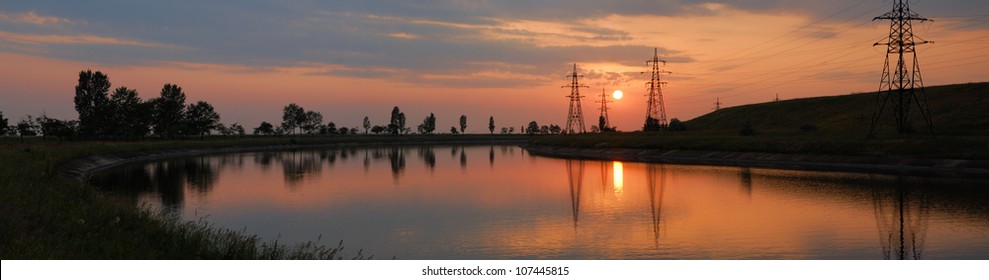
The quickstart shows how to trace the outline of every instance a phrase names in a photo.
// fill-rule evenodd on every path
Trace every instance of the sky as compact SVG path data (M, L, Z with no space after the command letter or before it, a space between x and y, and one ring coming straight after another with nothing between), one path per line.
M412 1L49 1L0 1L0 112L13 123L27 115L77 119L72 99L79 72L88 69L106 72L113 86L137 89L143 99L158 97L164 83L182 86L190 103L200 100L213 104L225 124L239 123L249 130L262 121L280 123L282 107L292 102L323 114L325 121L348 127L360 126L365 115L375 124L387 123L392 107L399 106L413 128L430 113L436 113L438 132L458 124L459 115L467 115L469 132L487 132L488 116L494 116L497 127L520 127L534 120L541 124L566 124L569 88L567 76L576 62L584 84L582 108L587 126L597 123L600 93L622 89L626 97L608 105L611 123L624 131L640 130L645 118L648 65L654 50L666 61L663 94L668 117L688 120L713 111L717 99L726 107L805 97L877 91L884 61L884 47L872 45L889 35L889 21L872 21L893 8L890 0L785 1L763 0L719 1L660 0L588 1L466 1L462 0ZM914 11L932 21L914 23L915 36L935 43L920 46L918 53L926 86L989 81L989 2L976 0L918 1L909 2Z

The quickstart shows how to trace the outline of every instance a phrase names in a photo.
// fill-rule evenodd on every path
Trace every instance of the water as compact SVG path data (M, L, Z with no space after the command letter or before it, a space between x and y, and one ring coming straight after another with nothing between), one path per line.
M985 181L944 178L920 178L850 173L793 171L750 168L670 165L534 157L514 146L436 146L326 149L210 155L127 165L94 176L93 184L147 207L168 209L191 221L203 218L216 225L253 234L282 243L321 240L331 245L342 239L348 248L361 248L379 258L426 259L989 259L989 187Z

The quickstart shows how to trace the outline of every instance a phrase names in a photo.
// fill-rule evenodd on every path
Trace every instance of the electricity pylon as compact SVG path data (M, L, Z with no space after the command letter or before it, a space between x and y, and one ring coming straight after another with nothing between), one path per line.
M893 10L881 16L873 18L875 20L891 20L890 31L888 38L874 44L874 46L883 45L887 46L886 58L869 134L873 135L876 125L882 114L887 103L891 104L896 123L897 130L899 134L909 133L911 129L908 117L910 109L915 103L932 134L934 133L933 126L916 51L916 45L933 43L913 35L912 22L917 21L923 22L929 20L910 10L908 0L895 0ZM890 59L894 56L895 63Z
M667 82L662 82L660 75L664 73L671 74L671 72L661 69L661 65L665 65L667 61L659 59L658 54L658 47L654 51L654 57L650 60L646 61L647 65L651 65L651 80L647 84L649 89L648 93L646 121L644 127L644 131L655 131L668 126L668 124L662 92L662 87Z
M607 103L615 102L613 101L607 100L607 96L605 90L606 89L602 89L601 100L599 101L595 101L595 103L601 103L599 120L604 120L599 122L599 128L603 133L610 127L610 123L608 115L608 111Z
M562 86L563 88L570 87L572 92L567 97L570 101L566 130L564 132L568 134L581 133L586 133L584 123L584 119L582 113L581 99L582 97L579 92L579 88L588 86L579 83L578 78L583 77L583 75L578 75L576 64L573 67L573 72L566 77L571 78L571 84Z

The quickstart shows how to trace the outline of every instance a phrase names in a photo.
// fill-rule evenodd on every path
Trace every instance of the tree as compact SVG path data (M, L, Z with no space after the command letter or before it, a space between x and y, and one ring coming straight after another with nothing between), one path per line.
M531 121L525 130L526 133L531 135L539 133L540 128L537 122L535 121Z
M110 115L110 100L108 94L111 85L106 75L99 71L86 70L80 72L77 86L75 88L75 94L74 101L76 110L79 115L80 126L83 134L90 137L102 135L106 135L111 124L109 123Z
M186 129L185 133L191 135L197 135L202 138L219 124L220 116L215 111L212 105L204 101L200 101L189 105L186 110L185 122L186 124Z
M387 131L387 127L385 126L380 125L376 125L372 127L371 132L375 134L379 134L383 133Z
M365 130L365 134L368 134L368 132L371 127L371 123L368 116L365 116L363 120L363 127Z
M495 124L494 121L493 116L490 116L489 119L489 125L488 127L491 134L493 134L495 128Z
M283 107L283 114L281 128L287 131L291 131L295 135L295 129L299 127L306 117L304 109L300 106L294 103L292 103Z
M467 118L465 115L461 115L459 122L460 124L460 131L461 133L465 133L465 130L467 126Z
M3 115L2 111L0 111L0 136L5 135L6 135L6 131L8 126L9 126L8 119L4 118Z
M456 127L451 126L451 130L450 128L451 134L458 134L458 131Z
M424 119L422 124L420 124L419 129L418 128L420 134L432 134L435 130L435 125L436 121L435 117L433 113L429 113L431 114Z
M323 134L334 134L338 133L338 130L335 123L333 122L329 122L328 124L324 126L324 129L325 133Z
M74 121L65 121L47 117L48 116L44 115L35 119L35 130L40 129L40 132L45 140L50 136L56 137L60 142L67 138L72 139L76 133L77 123Z
M407 131L405 114L400 111L399 107L395 106L391 113L391 117L390 122L388 126L388 132L392 134L399 134Z
M306 111L303 118L299 125L301 129L305 132L309 134L314 134L318 133L323 121L323 117L320 112L310 111Z
M339 134L344 135L348 134L350 132L349 128L345 127L340 127L340 129L338 131Z
M673 131L684 131L687 129L685 124L677 118L672 118L669 123L668 130Z
M647 117L644 127L643 126L643 131L647 132L652 131L658 131L662 130L663 127L662 127L657 119L651 117Z
M240 136L244 136L245 134L245 129L238 123L234 123L229 126L230 131L234 134Z
M112 135L120 137L136 138L143 137L148 134L151 120L151 104L140 99L136 90L125 87L118 87L112 94L110 99L111 109L111 118L110 120Z
M562 129L559 125L553 124L554 125L550 125L548 131L552 134L558 134L562 133Z
M35 123L30 115L23 119L18 123L16 127L19 135L20 135L21 140L22 144L24 136L37 136L37 124Z
M254 135L276 135L273 125L267 122L262 121L257 128L254 129L253 132Z
M153 119L155 133L165 138L171 138L180 134L181 130L181 125L185 122L184 117L185 102L186 98L185 94L179 86L171 84L165 84L161 91L161 96L153 101Z

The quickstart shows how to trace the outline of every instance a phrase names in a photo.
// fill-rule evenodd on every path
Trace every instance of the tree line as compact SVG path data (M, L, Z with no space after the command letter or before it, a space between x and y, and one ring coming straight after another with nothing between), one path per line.
M118 139L133 140L153 136L166 139L186 137L203 137L216 132L222 135L247 135L245 128L236 122L228 126L221 123L220 116L209 102L203 101L186 104L186 94L179 85L167 83L162 87L158 97L143 100L136 90L121 86L110 92L111 84L107 75L99 71L86 70L80 71L73 101L79 116L78 120L60 120L43 115L39 117L26 116L14 126L0 113L0 135L9 135L54 137L60 140L87 139ZM321 112L306 110L295 102L285 106L282 111L282 122L277 125L264 121L252 130L254 135L310 135L359 134L359 128L338 127L333 121L325 123ZM362 126L364 134L385 134L398 135L414 133L407 123L406 114L396 106L392 109L388 124L373 125L366 115L363 120ZM534 121L520 128L518 132L529 134L560 134L564 131L557 125L540 125ZM433 134L437 131L435 114L429 113L415 129L418 134ZM450 134L465 134L467 126L467 115L460 115L459 126L450 127ZM617 128L607 126L602 116L597 126L592 126L592 132L615 132ZM685 126L678 119L672 119L667 128L671 130L686 130ZM487 127L490 134L494 134L496 127L494 117L490 116ZM515 127L501 127L500 134L515 134ZM644 131L661 130L656 121L651 127L648 120Z

